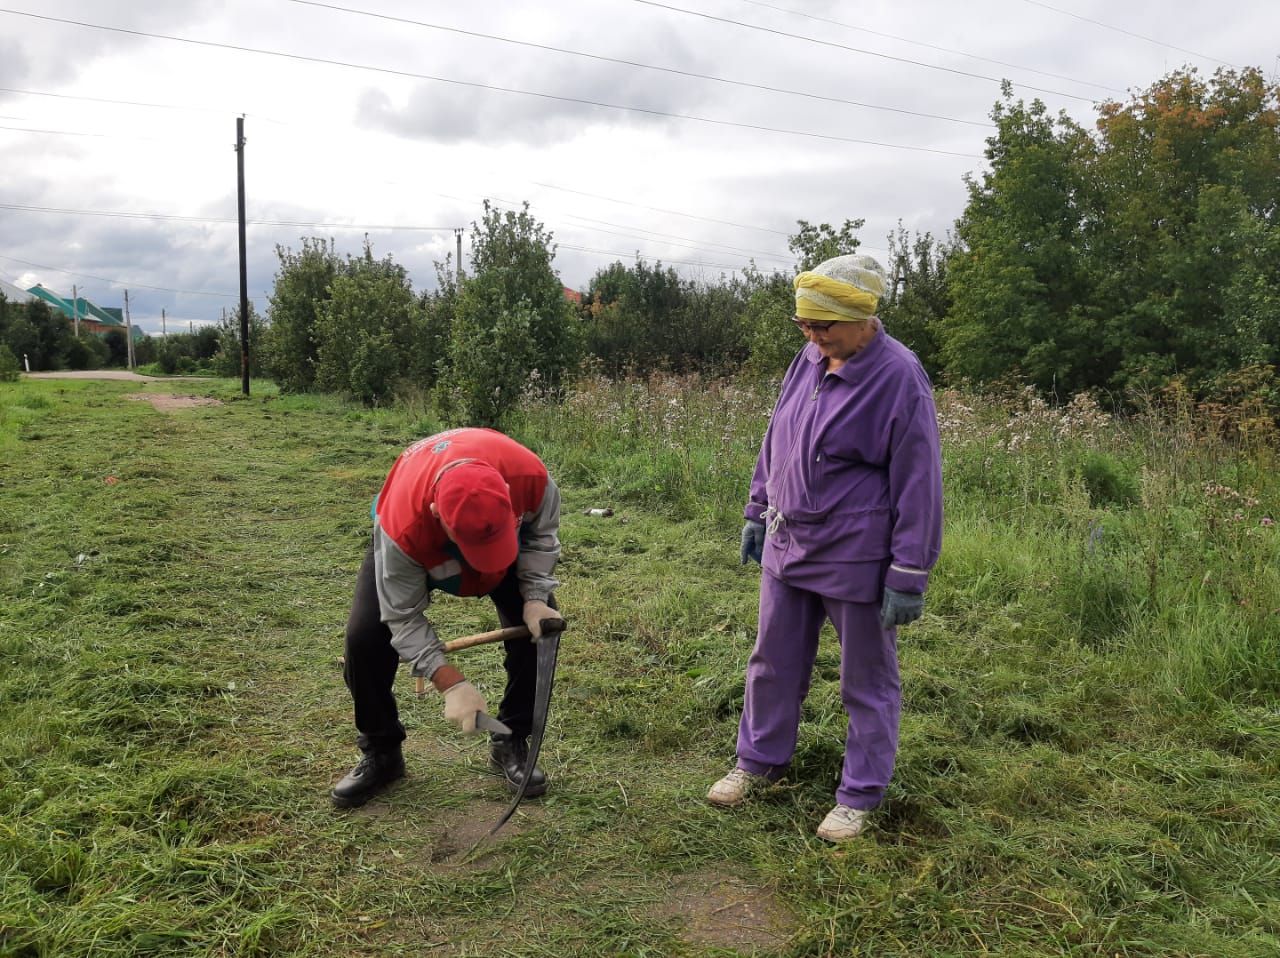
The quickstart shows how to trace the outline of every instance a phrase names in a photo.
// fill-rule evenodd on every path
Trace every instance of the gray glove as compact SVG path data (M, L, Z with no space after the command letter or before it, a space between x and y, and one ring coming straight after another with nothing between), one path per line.
M522 617L525 624L535 642L542 637L542 625L543 621L557 620L563 624L563 616L545 602L541 600L527 600L523 607Z
M456 726L465 734L478 734L480 730L476 726L476 712L486 711L487 707L484 697L470 682L464 680L455 684L444 692L444 717Z
M880 625L885 629L907 624L921 618L924 606L924 594L904 593L885 586L880 617Z
M742 530L740 554L741 564L746 565L749 559L761 565L766 532L764 524L753 520L747 520Z

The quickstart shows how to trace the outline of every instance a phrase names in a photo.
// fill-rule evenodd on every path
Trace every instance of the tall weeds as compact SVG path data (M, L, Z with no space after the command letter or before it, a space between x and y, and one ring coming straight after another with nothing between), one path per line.
M1199 708L1216 698L1248 700L1280 689L1280 531L1274 521L1280 512L1275 448L1261 431L1231 432L1221 406L1209 417L1187 402L1154 402L1129 417L1108 413L1086 394L1054 407L1027 389L982 396L947 390L937 394L943 448L947 522L943 557L934 577L929 606L962 622L1000 616L1052 642L1075 642L1109 655L1116 666L1169 700ZM510 420L512 430L553 460L564 482L594 488L602 504L625 500L665 510L674 517L709 519L729 549L778 385L772 382L710 381L692 377L654 376L621 380L587 377L554 402L530 391Z

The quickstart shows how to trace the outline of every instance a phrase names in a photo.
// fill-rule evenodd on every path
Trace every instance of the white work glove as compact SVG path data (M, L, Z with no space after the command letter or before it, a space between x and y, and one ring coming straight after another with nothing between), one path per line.
M548 619L564 620L559 612L549 606L546 602L539 600L527 600L523 607L523 619L535 642L542 637L542 621Z
M463 734L477 734L476 715L478 711L488 711L485 699L470 682L463 680L444 691L444 714L446 719L458 727Z

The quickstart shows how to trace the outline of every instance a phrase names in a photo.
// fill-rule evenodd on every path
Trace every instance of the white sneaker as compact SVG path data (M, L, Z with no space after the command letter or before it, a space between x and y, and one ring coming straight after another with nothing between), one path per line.
M838 843L850 840L858 836L863 830L869 813L865 810L855 809L838 803L826 816L817 829L818 837L830 842Z
M735 807L745 802L751 793L767 783L766 776L751 773L741 768L736 767L711 787L707 795L707 800L713 804L725 807Z

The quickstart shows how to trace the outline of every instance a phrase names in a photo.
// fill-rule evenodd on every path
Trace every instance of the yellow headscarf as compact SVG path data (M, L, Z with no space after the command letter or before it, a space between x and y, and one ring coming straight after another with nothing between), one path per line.
M864 321L874 316L886 284L884 271L877 261L870 256L851 254L830 259L809 271L801 272L794 281L796 305L795 316L800 319L815 322Z

